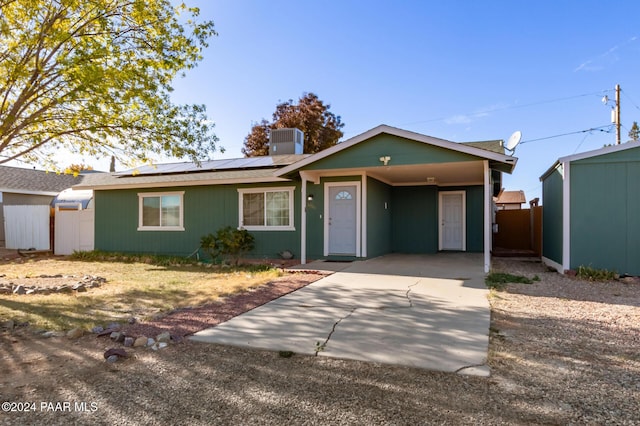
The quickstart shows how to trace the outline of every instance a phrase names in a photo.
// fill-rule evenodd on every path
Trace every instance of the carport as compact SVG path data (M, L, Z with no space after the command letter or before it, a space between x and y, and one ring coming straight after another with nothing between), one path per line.
M387 255L365 261L347 262L315 262L301 266L306 269L331 270L333 274L307 286L212 328L197 333L190 339L197 341L280 351L290 351L301 354L393 364L474 375L488 375L489 371L486 365L490 312L483 272L483 255L479 253L442 253L427 255Z

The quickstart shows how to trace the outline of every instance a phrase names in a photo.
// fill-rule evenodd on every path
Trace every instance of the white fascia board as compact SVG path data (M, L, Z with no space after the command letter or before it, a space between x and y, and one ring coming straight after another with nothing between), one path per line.
M609 146L594 150L572 155L559 158L558 162L565 163L584 159L598 156L611 153L622 151L629 149L636 148L640 147L640 141L632 141L622 144Z
M136 183L118 184L96 185L89 186L81 184L75 185L74 184L73 189L83 189L102 190L123 189L146 188L192 186L222 185L227 184L238 184L267 183L290 182L292 181L289 179L274 177L263 177L261 178L224 179L214 179L187 181L170 181L154 182Z
M370 139L383 133L451 150L475 156L508 164L514 168L517 162L517 158L489 151L460 143L453 142L385 125L380 125L372 129L329 148L319 152L279 170L276 175L280 176L289 173L320 160L357 144L365 140Z

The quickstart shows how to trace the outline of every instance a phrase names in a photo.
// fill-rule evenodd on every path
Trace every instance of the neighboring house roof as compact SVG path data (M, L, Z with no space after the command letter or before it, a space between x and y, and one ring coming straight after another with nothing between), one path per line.
M514 191L508 191L502 190L496 198L495 201L496 204L521 204L526 203L526 199L524 191L520 190Z
M510 173L514 168L517 162L517 158L498 153L491 150L480 148L472 144L458 143L421 134L385 125L381 125L372 129L317 153L289 166L283 168L277 173L281 176L285 175L350 147L384 133L395 136L443 148L472 155L490 160L503 166L503 170Z
M82 175L75 177L71 175L24 168L4 166L0 166L0 192L36 195L43 195L54 196L63 190L81 182L84 177Z
M281 156L271 156L205 161L198 166L193 163L182 162L153 165L136 168L122 172L87 175L81 184L74 186L75 189L111 189L164 187L218 184L275 182L288 180L275 176L275 171L279 168L293 163L309 155L283 155Z
M598 156L622 151L640 147L640 141L630 141L624 144L607 146L602 148L568 156L561 157L539 177L540 181L542 181L549 175L562 163L568 163Z

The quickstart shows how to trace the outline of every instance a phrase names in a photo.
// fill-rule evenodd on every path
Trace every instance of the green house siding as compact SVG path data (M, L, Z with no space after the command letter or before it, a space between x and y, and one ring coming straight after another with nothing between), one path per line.
M470 187L459 188L466 191L466 237L467 251L472 252L483 252L484 250L484 200L484 188L481 186L472 186Z
M433 186L420 186L416 187L392 187L392 227L391 248L393 252L406 253L437 253L439 248L438 218L439 210L438 200L439 192L454 191L465 191L466 205L466 250L470 252L482 252L484 248L484 235L483 228L484 212L483 208L484 190L483 186L453 187L440 188Z
M391 196L392 229L391 236L391 247L393 252L404 253L436 253L438 249L438 194L436 186L401 187L392 187Z
M403 165L470 161L477 161L479 157L413 141L392 135L382 134L372 138L365 143L355 145L336 154L313 163L304 168L308 170L339 169L381 166L380 157L385 156L391 157L389 164L394 166Z
M307 194L313 195L313 200L306 203L306 217L307 221L306 240L307 259L311 260L323 258L324 246L324 195L323 184L314 184L307 182Z
M572 162L571 169L571 268L575 269L582 265L602 269L614 270L620 273L640 274L640 250L638 241L640 234L640 170L640 150L629 150ZM620 154L626 154L622 159Z
M563 178L559 170L555 169L552 173L545 177L542 184L543 202L543 209L542 250L542 255L547 258L561 265L563 261Z
M138 253L147 253L186 256L197 250L202 236L216 231L223 226L238 227L238 188L268 187L264 185L230 185L160 188L146 190L136 189L95 191L94 197L95 207L95 248L99 250ZM138 231L138 193L149 192L175 192L184 190L184 231ZM298 254L299 248L299 189L294 192L294 219L295 231L252 231L255 241L255 249L247 256L259 258L265 257L272 258L277 257L277 253L286 249ZM290 183L281 187L294 185Z
M391 186L372 178L367 178L367 256L375 257L391 252Z

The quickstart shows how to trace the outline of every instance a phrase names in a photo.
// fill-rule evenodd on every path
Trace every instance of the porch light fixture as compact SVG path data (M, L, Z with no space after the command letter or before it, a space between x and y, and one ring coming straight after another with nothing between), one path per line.
M307 197L307 199L309 202L313 201L314 197L314 195L313 194L309 194Z
M434 177L427 177L426 180L428 184L435 184L436 182L436 178Z
M383 163L385 167L388 163L391 159L391 157L390 156L383 156L379 158L379 161Z

